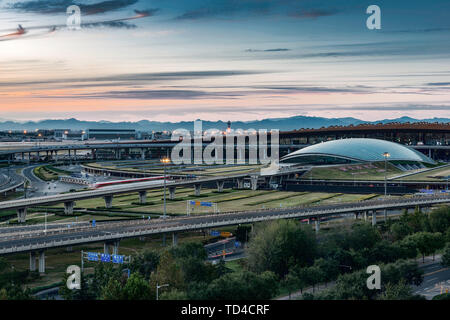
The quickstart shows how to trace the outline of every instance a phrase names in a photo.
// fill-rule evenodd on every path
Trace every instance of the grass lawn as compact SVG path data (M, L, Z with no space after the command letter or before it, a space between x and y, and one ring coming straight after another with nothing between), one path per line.
M311 179L331 180L335 179L356 180L384 180L385 174L384 163L370 163L372 164L346 165L320 168L316 167L304 174L301 178L306 180ZM398 169L393 165L388 163L387 177L390 177L398 175L405 172Z
M422 172L404 177L396 179L394 180L407 181L442 181L444 176L445 177L450 176L450 167L446 167L442 168L438 168L424 172Z

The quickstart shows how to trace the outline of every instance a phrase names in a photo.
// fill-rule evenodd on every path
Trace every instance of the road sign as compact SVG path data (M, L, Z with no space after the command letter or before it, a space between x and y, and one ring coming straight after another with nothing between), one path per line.
M240 245L240 242L239 241L235 241L235 246L237 249Z
M210 202L201 202L200 204L201 206L212 207L213 204Z
M221 231L220 236L225 237L231 237L232 235L232 233L228 232L222 232Z
M218 231L216 231L214 230L210 232L211 236L220 236L220 232Z
M102 255L101 253L101 261L104 262L110 262L111 260L111 256L108 254L103 253Z
M92 220L92 227L96 227L96 220Z
M88 259L88 261L98 261L98 253L93 252L89 252L87 253Z
M123 264L124 260L124 256L122 255L117 255L113 254L112 257L112 262L115 263L119 264Z

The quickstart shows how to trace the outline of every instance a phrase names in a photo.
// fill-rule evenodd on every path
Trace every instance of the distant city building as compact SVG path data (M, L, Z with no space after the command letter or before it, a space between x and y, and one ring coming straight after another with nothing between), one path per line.
M86 131L86 135L87 139L92 140L92 139L99 140L110 140L117 139L128 140L132 140L136 139L136 130L132 129L87 129Z

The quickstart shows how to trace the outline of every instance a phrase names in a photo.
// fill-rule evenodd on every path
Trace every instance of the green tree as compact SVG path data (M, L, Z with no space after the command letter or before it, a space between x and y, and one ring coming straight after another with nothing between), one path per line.
M288 290L289 300L291 300L291 294L294 290L298 289L299 285L299 279L296 273L291 271L284 277L282 284L283 287L287 290Z
M407 284L413 284L417 286L421 284L423 280L423 270L419 269L417 263L414 261L403 260L399 260L394 263L386 264L380 266L382 277L382 283L398 284L401 280L405 280Z
M350 242L349 247L357 251L364 249L364 248L369 249L373 247L377 243L381 240L381 236L377 229L368 223L357 223L352 225L351 231L348 237L348 241Z
M402 221L398 221L398 222L392 224L390 228L390 231L395 241L401 240L407 236L412 233L412 228L406 223Z
M273 272L283 278L288 272L290 267L295 265L306 266L312 264L316 250L316 244L315 235L312 229L307 226L300 226L297 222L290 220L279 220L268 223L262 223L258 225L251 239L247 250L248 256L248 265L250 270L259 273L268 270Z
M411 286L407 284L405 280L403 278L401 281L395 284L388 283L386 286L385 290L377 297L377 299L382 300L411 300L415 298L415 295L413 294Z
M122 285L117 279L111 278L103 288L102 286L101 294L100 296L102 300L122 300L123 298L123 289Z
M160 256L160 261L156 270L150 277L150 284L151 288L156 288L156 285L168 284L171 289L185 290L186 286L184 279L184 275L181 267L176 261L171 251L166 249Z
M122 291L122 299L127 300L149 300L153 298L149 282L139 273L133 273L127 281Z
M444 249L442 256L441 264L445 267L450 267L450 243L447 243Z
M439 232L434 234L429 232L417 232L405 238L414 242L418 250L422 254L423 262L425 255L434 254L439 247L443 244L444 241L442 236Z
M151 273L155 271L158 265L160 257L159 253L153 250L148 249L132 257L132 261L130 267L131 272L138 272L143 275L146 279L150 278Z
M328 259L320 258L315 260L314 265L316 267L320 269L321 271L321 282L328 282L334 280L338 277L339 273L339 262L333 259Z
M429 216L430 225L433 232L436 232L445 233L446 231L450 226L450 206L443 206L438 208L437 208L432 211Z
M278 290L278 280L276 276L273 272L267 271L259 274L247 271L240 271L227 274L211 282L208 286L202 298L212 300L265 300L270 299L275 295Z
M186 292L178 290L179 289L174 289L172 290L166 291L162 293L161 294L159 297L160 300L187 300L188 298Z
M412 230L412 232L416 233L429 230L429 226L428 228L429 223L427 215L424 212L423 214L422 210L418 207L417 206L413 214L409 215L408 216L408 224Z

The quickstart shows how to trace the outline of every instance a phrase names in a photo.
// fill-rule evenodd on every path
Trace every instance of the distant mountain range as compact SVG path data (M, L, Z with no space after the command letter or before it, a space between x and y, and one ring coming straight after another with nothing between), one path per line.
M135 129L138 131L153 131L174 130L180 128L193 130L193 121L179 122L162 122L143 120L136 122L120 122L98 121L83 121L72 118L71 119L18 122L14 121L0 121L0 130L24 130L47 129L65 129L74 130L97 129ZM384 123L401 122L399 123L429 122L450 123L450 118L416 119L408 117L403 117L395 119L388 119L375 121L371 122L349 117L345 118L332 118L301 116L294 116L285 118L276 118L248 121L238 121L232 122L232 128L237 129L277 129L284 131L305 128L317 128L333 126L339 126L356 125L366 123ZM214 128L222 130L227 129L227 121L202 121L203 130Z

